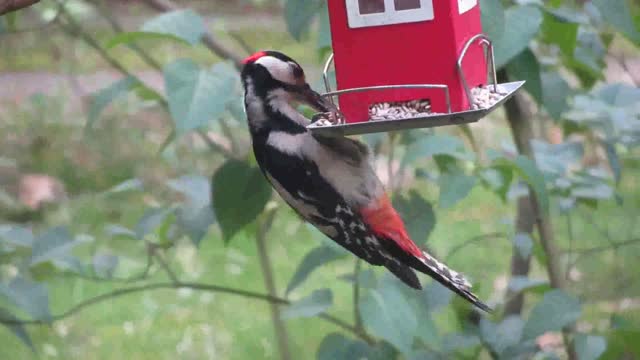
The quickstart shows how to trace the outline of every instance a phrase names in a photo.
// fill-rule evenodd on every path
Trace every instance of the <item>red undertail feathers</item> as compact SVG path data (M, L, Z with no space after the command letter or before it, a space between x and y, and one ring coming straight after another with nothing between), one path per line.
M410 238L405 228L404 223L397 212L393 207L389 198L385 193L380 198L370 205L361 209L360 212L364 220L375 234L394 241L402 249L409 254L419 258L423 256L420 249Z

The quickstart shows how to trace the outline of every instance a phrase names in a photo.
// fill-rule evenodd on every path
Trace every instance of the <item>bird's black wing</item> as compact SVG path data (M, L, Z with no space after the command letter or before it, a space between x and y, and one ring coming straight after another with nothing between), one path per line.
M362 219L358 212L351 208L337 191L320 176L317 166L312 162L294 155L288 155L264 143L260 148L255 150L257 162L268 180L285 201L306 220L315 226L323 233L355 255L374 265L382 265L386 267L411 287L420 288L420 284L413 270L388 252L381 239L374 235ZM303 204L307 208L302 208L299 204Z

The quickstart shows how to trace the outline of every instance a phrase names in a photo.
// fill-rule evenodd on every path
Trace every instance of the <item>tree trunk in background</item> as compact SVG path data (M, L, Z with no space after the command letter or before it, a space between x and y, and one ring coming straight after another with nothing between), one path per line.
M531 207L530 198L527 196L518 199L516 219L516 234L521 233L526 233L533 237L534 223L535 215ZM512 249L511 268L511 277L520 276L527 276L530 269L531 255L524 259L515 245ZM504 316L517 315L521 314L524 302L524 295L520 293L516 295L508 291L507 295L508 301L505 305Z
M560 253L556 245L551 221L550 217L540 208L537 197L531 188L529 188L529 196L527 197L531 212L531 219L537 226L540 244L542 245L547 258L546 264L545 264L550 283L553 288L563 289L565 285L564 275L560 266ZM513 139L519 154L523 155L535 161L534 153L531 143L534 135L531 124L532 119L532 115L528 107L527 100L521 92L505 103L506 116L510 127ZM570 338L571 328L564 328L563 335L567 355L570 360L577 360L577 355ZM502 69L498 73L498 82L502 83L509 81L507 70ZM527 214L519 212L525 208L518 205L518 218Z

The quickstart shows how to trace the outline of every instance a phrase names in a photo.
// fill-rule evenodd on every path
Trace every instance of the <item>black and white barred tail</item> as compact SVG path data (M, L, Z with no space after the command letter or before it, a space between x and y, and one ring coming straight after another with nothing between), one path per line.
M476 295L471 292L472 285L463 275L447 267L447 266L425 252L423 252L423 258L418 259L412 266L417 270L426 274L432 277L443 285L461 296L479 308L487 312L492 312L492 309L487 305L478 299Z

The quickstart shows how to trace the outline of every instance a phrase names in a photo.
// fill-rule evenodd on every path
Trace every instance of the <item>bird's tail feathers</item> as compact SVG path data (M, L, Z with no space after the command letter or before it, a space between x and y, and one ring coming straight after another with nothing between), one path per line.
M425 252L421 252L423 256L416 258L416 262L412 264L415 269L429 275L446 287L458 294L479 308L487 312L492 312L491 308L480 300L471 290L472 286L470 282L461 274L449 268L444 264Z

